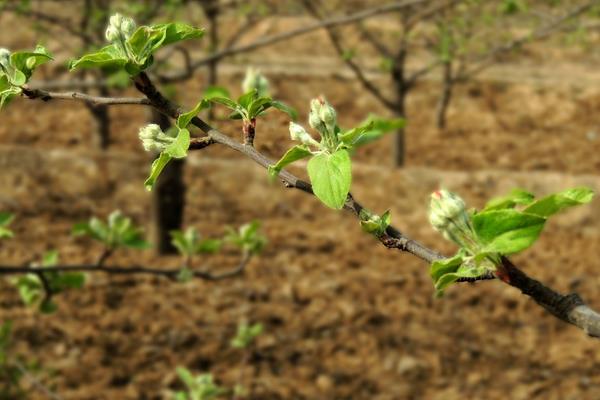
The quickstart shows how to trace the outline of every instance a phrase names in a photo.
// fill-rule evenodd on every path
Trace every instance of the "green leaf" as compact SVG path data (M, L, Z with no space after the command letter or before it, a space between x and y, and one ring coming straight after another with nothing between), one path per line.
M512 254L523 250L531 246L538 238L545 223L546 219L537 215L522 212L512 209L504 209L500 210L486 211L474 215L472 219L474 229L479 239L484 246L483 252L490 253Z
M170 155L165 152L161 152L159 157L152 162L151 171L149 177L145 180L144 185L147 191L151 191L153 188L160 174L164 168L167 164L172 158Z
M166 31L165 38L162 44L163 46L185 40L199 38L203 36L204 30L200 28L196 28L190 25L182 23L167 23L153 26L153 28L157 29L161 29L165 28Z
M483 211L499 210L500 209L513 208L517 205L527 205L531 204L534 200L534 195L524 190L520 189L513 189L510 194L503 197L496 198L489 201L486 205Z
M180 114L177 120L177 124L176 124L178 128L183 129L187 127L193 118L197 116L200 112L210 106L210 101L203 99L191 110L186 113Z
M252 102L257 98L258 94L256 89L252 89L252 90L242 95L238 98L237 102L243 109L248 110Z
M550 195L534 202L522 211L544 217L548 217L561 211L567 208L583 204L588 203L592 200L594 193L591 189L584 187L580 188L576 188Z
M215 253L219 251L222 245L222 241L217 239L207 239L200 241L197 246L196 251L200 253L208 253L210 254Z
M11 80L12 85L16 86L20 86L24 85L27 81L27 77L26 76L22 71L18 70L14 70L12 76L10 80Z
M174 142L167 146L164 152L168 154L171 158L185 158L190 144L190 132L186 129L180 129Z
M434 261L431 265L430 270L430 275L435 283L444 275L449 273L453 273L457 271L459 266L463 263L463 254L458 253L452 257Z
M226 97L215 96L208 99L209 100L214 103L222 104L223 105L233 110L237 110L238 108L238 104L234 101L227 97Z
M39 66L52 60L53 58L45 47L38 45L33 52L15 52L10 55L11 63L15 68L23 73L25 78L29 79L33 71Z
M76 60L71 60L69 64L69 70L73 70L81 68L111 68L120 69L125 67L129 62L126 55L122 54L114 44L111 44L94 53L87 54Z
M230 94L228 90L225 88L221 86L208 86L203 92L203 98L209 100L215 97L230 98Z
M371 212L365 208L362 208L359 214L360 224L363 230L368 233L372 234L378 237L384 233L391 222L391 214L390 210L385 211L382 216L377 215Z
M4 227L0 227L0 238L11 238L15 235L14 234L11 230Z
M431 265L430 270L430 275L434 282L437 297L441 296L447 287L461 278L475 278L483 275L488 272L495 270L494 263L476 263L473 257L466 258L464 250L460 249L454 257L434 261Z
M268 97L262 97L254 100L250 102L247 108L248 119L251 119L257 117L271 106L272 99Z
M274 179L280 172L280 171L288 165L298 160L308 157L312 154L306 145L296 145L288 150L280 160L276 164L269 166L268 171L269 175Z
M289 115L291 119L295 121L296 120L298 116L297 111L293 108L282 102L276 100L272 100L271 102L271 106Z
M14 214L7 212L0 212L0 226L4 226L2 227L9 225L14 219Z
M42 258L42 266L45 267L51 267L57 265L59 260L59 252L56 250L52 250L45 253Z
M184 383L189 388L194 388L195 384L195 380L193 375L192 374L188 369L181 367L176 367L176 372L179 377Z
M200 38L203 34L203 30L195 28L189 25L180 23L167 23L150 26L142 26L137 29L128 41L128 43L134 53L135 61L143 68L147 67L150 63L150 57L160 48L173 43L184 40L194 38Z
M371 115L357 127L347 131L340 135L340 139L346 144L350 146L357 147L370 143L379 139L385 135L397 131L405 126L405 120L401 118L393 118L389 119L379 117L375 115Z
M332 154L322 153L313 157L308 163L307 169L313 188L314 194L327 206L334 209L341 209L344 204L350 188L352 175L351 174L351 163L349 153L345 150L340 150Z

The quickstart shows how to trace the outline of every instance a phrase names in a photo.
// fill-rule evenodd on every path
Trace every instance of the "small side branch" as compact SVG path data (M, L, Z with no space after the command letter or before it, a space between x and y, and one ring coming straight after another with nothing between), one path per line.
M60 100L75 100L94 105L149 105L151 104L149 100L145 98L132 98L126 97L122 98L108 97L99 97L77 92L51 92L40 89L33 89L26 87L22 87L22 94L30 99L39 99L43 101Z
M34 274L40 277L44 286L47 295L53 294L47 287L47 281L44 274L50 272L99 272L111 275L148 275L159 276L175 280L182 270L178 268L167 268L136 266L99 266L95 264L82 264L80 265L59 265L51 267L43 268L27 266L8 266L4 265L0 266L0 275L11 275ZM220 273L214 273L206 271L191 271L194 278L211 281L221 280L234 277L243 273L245 269L252 257L250 254L244 254L241 260L237 266L231 270Z

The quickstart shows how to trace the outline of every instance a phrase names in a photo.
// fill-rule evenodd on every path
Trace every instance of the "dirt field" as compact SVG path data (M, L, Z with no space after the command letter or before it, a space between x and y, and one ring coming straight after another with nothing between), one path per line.
M58 296L59 312L48 317L24 308L7 279L0 280L0 320L12 319L16 335L12 350L44 365L43 381L65 399L167 399L169 390L181 387L173 370L184 365L195 373L211 372L222 386L245 385L251 399L600 399L600 356L598 341L559 321L514 289L495 281L452 287L443 299L434 299L426 264L411 256L387 249L363 233L351 215L326 209L314 199L268 182L265 171L228 150L214 146L191 156L186 168L187 198L185 226L196 226L205 237L223 235L224 228L259 219L270 242L261 256L253 260L243 276L220 282L175 283L160 278L89 275L86 289ZM376 211L392 210L393 223L412 237L449 255L454 249L429 227L425 217L428 193L442 185L463 195L472 206L480 207L490 198L518 186L542 194L584 184L600 191L600 94L594 69L565 62L545 70L570 71L581 79L536 80L525 64L502 65L513 74L522 74L524 79L498 80L491 71L488 78L461 86L450 109L448 130L439 133L432 122L438 86L433 80L421 84L409 100L407 169L389 170L391 136L360 150L354 161L353 193L364 205ZM0 114L0 209L16 212L15 239L0 242L1 264L20 264L50 249L59 249L65 263L91 262L101 250L96 244L69 236L72 225L93 215L105 216L117 207L150 230L150 198L141 185L150 164L138 141L136 132L148 117L144 109L133 107L111 108L113 143L107 152L98 151L89 116L84 106L19 100ZM563 292L576 291L591 305L600 308L597 256L600 243L600 200L553 221L536 246L514 259L528 274ZM294 73L256 55L270 76L277 96L298 109L304 122L310 98L323 93L337 109L342 126L350 126L381 107L353 81L305 68L303 73ZM290 146L286 118L272 112L258 127L257 147L276 159ZM246 353L228 346L239 321L261 322L266 330ZM120 265L177 266L177 258L125 251L110 261ZM178 88L178 101L189 106L197 100L203 84L200 78ZM221 81L235 92L240 82L239 64L226 65ZM229 256L214 256L197 262L207 268L225 268L236 262ZM215 123L226 132L238 136L239 127L229 122ZM32 388L30 399L46 398ZM298 54L307 46L303 40L295 47ZM272 56L281 46L266 52Z

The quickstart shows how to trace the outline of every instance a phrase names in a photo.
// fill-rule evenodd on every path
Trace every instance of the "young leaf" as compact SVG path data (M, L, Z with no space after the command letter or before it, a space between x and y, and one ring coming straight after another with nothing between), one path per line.
M196 251L200 253L214 253L218 252L221 248L222 244L222 241L217 239L205 239L201 241L200 241L197 246Z
M344 204L350 188L351 182L351 163L349 153L345 150L340 150L332 154L324 153L315 156L308 162L307 169L313 188L315 195L327 206L334 209L341 209Z
M306 145L296 145L288 150L280 160L274 165L269 166L268 170L270 177L275 178L280 172L280 171L288 165L298 160L308 157L312 154Z
M505 196L493 199L488 202L483 210L484 211L498 210L500 209L513 208L517 205L527 205L531 204L534 200L534 195L528 192L521 189L513 189L510 194Z
M472 219L474 229L479 239L484 246L483 252L488 253L494 253L509 254L521 251L531 246L538 238L545 223L546 219L537 215L522 212L512 209L503 209L501 210L485 211L474 215Z
M430 270L430 275L435 283L444 275L456 272L458 268L463 262L463 254L460 252L452 257L434 261L431 265Z
M183 158L187 156L187 151L189 147L190 141L190 132L186 129L180 129L177 135L176 140L165 149L165 153L167 153L170 157L175 158Z
M111 44L94 53L87 54L78 59L69 61L69 70L73 70L81 68L109 68L120 69L125 67L129 62L125 55L118 50L114 44Z
M205 99L203 99L191 110L186 113L180 114L177 120L177 128L183 129L187 127L193 118L199 114L203 110L209 107L210 103Z
M230 98L230 94L229 91L225 88L221 86L210 86L206 88L205 88L203 92L203 98L209 100L215 97L217 97Z
M33 52L15 52L10 55L11 63L15 68L17 70L22 72L27 80L29 79L34 69L43 64L52 60L53 59L45 47L38 45Z
M7 227L12 221L14 219L14 215L10 213L6 212L0 212L0 238L9 238L13 237L13 232L9 229Z
M282 102L276 100L272 100L271 102L271 106L289 115L291 119L295 121L296 120L298 116L297 111L293 108Z
M221 104L233 110L237 110L238 108L238 104L234 101L227 97L214 96L208 99L211 101L211 102Z
M592 200L594 194L592 190L588 188L583 187L579 188L569 189L546 197L536 201L523 210L524 212L537 215L541 217L548 217L561 211L567 208L583 204L588 203Z
M396 132L401 129L406 125L406 121L401 118L393 118L389 119L377 117L378 116L370 115L362 125L372 122L372 126L357 137L353 143L354 147L362 146L377 140L387 134Z
M252 90L242 95L238 98L237 102L243 109L248 110L251 104L257 97L257 91L256 89L252 89Z
M158 158L154 160L151 167L151 171L149 177L145 180L144 185L147 191L151 191L153 188L160 174L166 165L172 158L170 155L163 151Z

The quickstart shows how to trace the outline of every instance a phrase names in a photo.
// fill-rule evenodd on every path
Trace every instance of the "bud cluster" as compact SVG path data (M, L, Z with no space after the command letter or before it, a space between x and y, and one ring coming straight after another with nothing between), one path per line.
M446 190L439 190L432 193L429 212L429 220L434 229L441 233L447 239L470 251L473 254L477 252L479 246L476 234L472 226L469 214L466 210L465 202L457 195Z
M136 25L132 18L125 17L118 13L110 17L109 24L105 33L106 39L117 46L123 51L125 55L129 55L127 44L127 41L136 29Z
M175 138L168 135L163 132L159 125L155 124L150 124L140 129L139 133L139 137L142 142L145 151L152 152L152 151L161 152L165 150L169 145L175 141Z
M314 146L321 150L325 150L333 154L337 150L340 142L338 138L337 119L336 110L322 97L311 100L310 109L308 121L310 126L314 129L318 131L321 136L321 141L320 143L315 139L300 125L290 121L289 129L292 140L298 141L308 146Z
M269 82L265 76L258 70L254 68L250 67L246 70L246 74L242 84L242 89L244 93L247 93L254 89L256 89L259 97L269 96Z
M310 101L309 125L320 133L324 141L325 147L329 150L333 152L338 144L338 139L335 131L337 122L337 115L335 110L323 97L319 97Z

